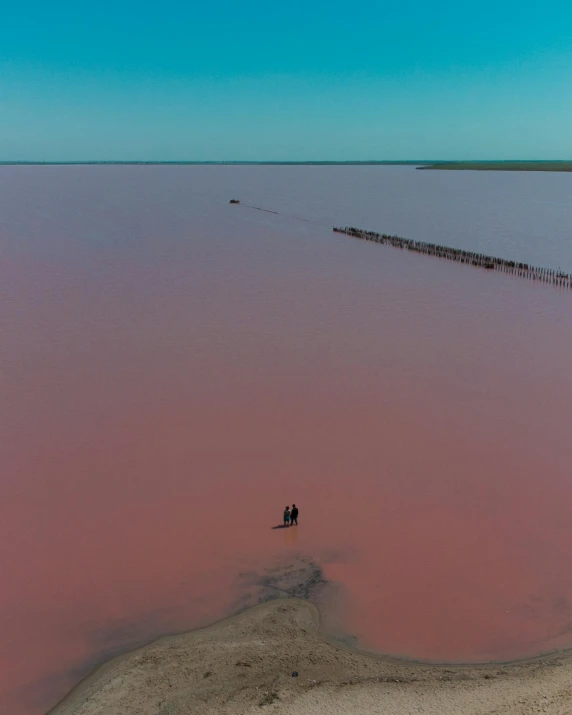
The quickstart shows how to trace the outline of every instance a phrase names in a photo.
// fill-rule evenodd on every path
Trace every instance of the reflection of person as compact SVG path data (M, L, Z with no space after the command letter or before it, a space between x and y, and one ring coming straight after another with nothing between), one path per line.
M295 524L298 525L298 515L299 511L295 504L293 504L291 512L291 522L293 526Z
M290 523L291 512L290 511L289 506L287 506L284 511L284 516L283 514L284 522L284 527L289 527Z
M299 529L289 528L287 529L282 529L283 535L284 544L288 547L292 547L296 545L298 539Z

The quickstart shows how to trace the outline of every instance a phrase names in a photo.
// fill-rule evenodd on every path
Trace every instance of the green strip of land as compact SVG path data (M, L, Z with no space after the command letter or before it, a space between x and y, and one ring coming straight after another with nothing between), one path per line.
M416 167L421 170L469 170L492 171L534 171L557 172L572 172L572 161L461 161L459 162L437 162L432 164Z

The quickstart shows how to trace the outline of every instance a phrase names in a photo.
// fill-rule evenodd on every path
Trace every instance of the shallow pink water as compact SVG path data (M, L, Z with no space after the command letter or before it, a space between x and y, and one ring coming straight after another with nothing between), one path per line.
M0 710L19 715L44 713L95 661L162 633L204 625L235 609L245 589L242 577L299 554L318 563L343 596L330 606L341 627L367 648L426 660L473 661L514 659L572 645L572 575L567 565L571 547L572 295L557 290L356 241L329 231L342 218L335 191L348 203L370 184L371 174L335 175L330 224L323 192L327 174L291 176L239 168L58 167L2 170L2 271L0 553ZM226 204L231 195L253 199L273 190L278 217ZM292 500L301 506L300 526L287 532L269 530ZM385 230L383 216L362 207L364 227ZM418 172L414 181L429 181L430 172ZM396 175L382 174L390 188Z

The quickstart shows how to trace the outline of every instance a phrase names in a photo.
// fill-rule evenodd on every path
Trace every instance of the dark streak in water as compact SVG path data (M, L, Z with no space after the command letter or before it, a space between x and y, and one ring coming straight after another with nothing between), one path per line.
M276 211L266 209L252 205L245 204L241 204L241 206L242 206L254 209L260 211L274 214L278 215L278 212Z

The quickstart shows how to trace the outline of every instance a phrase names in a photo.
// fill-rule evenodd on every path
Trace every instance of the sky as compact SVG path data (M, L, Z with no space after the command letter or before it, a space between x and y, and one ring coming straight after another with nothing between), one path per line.
M268 2L109 0L20 0L3 0L0 27L0 161L131 160L289 160L572 159L572 2L568 0L404 0L397 2L294 0Z

